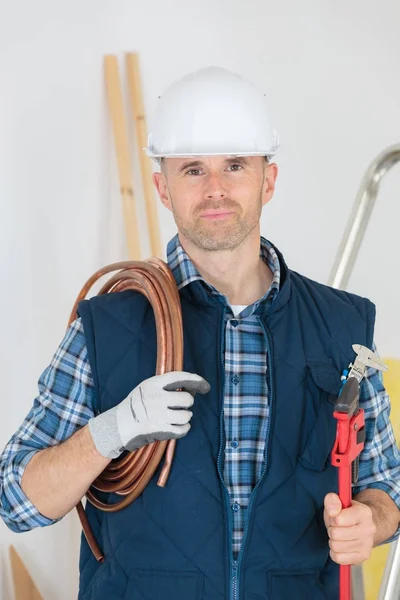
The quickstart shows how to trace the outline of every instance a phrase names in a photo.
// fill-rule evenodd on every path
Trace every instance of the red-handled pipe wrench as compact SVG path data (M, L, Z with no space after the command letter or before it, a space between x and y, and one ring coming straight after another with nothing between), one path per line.
M364 410L359 408L359 395L360 383L368 366L383 371L389 368L369 349L360 345L352 345L353 350L357 353L356 359L342 375L343 386L339 394L335 407L334 416L337 420L337 431L331 459L333 465L338 468L339 495L343 508L349 508L352 503L352 483L356 483L358 479L359 456L364 447L365 437L365 427ZM340 589L339 600L351 600L351 567L347 565L340 565Z

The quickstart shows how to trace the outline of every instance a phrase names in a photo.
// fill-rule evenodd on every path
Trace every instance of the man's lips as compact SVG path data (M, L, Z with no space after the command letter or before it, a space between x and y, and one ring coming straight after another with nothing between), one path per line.
M224 210L220 210L218 211L207 211L201 214L201 217L209 219L219 219L224 218L234 213L233 212L233 211Z

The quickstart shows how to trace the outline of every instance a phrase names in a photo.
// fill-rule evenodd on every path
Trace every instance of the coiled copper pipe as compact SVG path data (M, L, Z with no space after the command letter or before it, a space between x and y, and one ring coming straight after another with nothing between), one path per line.
M157 354L156 375L175 370L183 370L183 341L182 320L180 300L176 284L170 269L161 259L151 258L145 261L129 261L111 264L97 271L84 285L74 305L68 324L76 319L78 303L85 298L90 290L99 278L114 271L118 271L100 289L99 294L124 291L130 289L141 293L149 300L154 312L157 335ZM154 474L165 452L165 462L158 481L159 486L164 487L167 481L174 453L176 440L157 441L126 455L122 458L113 460L98 478L94 482L86 494L87 500L97 508L109 512L116 512L131 504L142 492ZM81 502L76 507L88 543L97 560L102 563L104 557L94 537ZM121 501L111 505L102 502L96 496L95 490L108 493L112 492L123 497Z

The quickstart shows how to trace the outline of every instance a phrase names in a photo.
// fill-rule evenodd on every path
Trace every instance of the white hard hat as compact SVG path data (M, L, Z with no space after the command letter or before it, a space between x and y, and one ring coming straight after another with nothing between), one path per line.
M186 157L210 155L247 156L263 156L272 157L278 149L279 141L276 131L271 128L265 95L252 84L238 75L221 68L209 67L188 75L172 84L160 98L152 122L152 128L148 138L148 146L145 150L150 157L157 159L164 157Z

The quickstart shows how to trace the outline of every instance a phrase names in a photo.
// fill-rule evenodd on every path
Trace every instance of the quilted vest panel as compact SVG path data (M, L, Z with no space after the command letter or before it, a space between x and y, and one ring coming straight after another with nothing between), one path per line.
M193 282L181 290L184 331L184 369L202 375L211 385L210 393L195 398L191 432L178 442L169 480L164 489L156 485L161 466L141 496L126 510L108 514L87 506L88 518L106 558L103 564L96 563L83 537L81 546L79 599L84 600L188 600L228 600L236 596L235 600L338 600L338 570L329 557L326 531L322 519L323 500L326 493L337 490L337 474L328 461L335 437L333 402L340 388L340 374L353 358L352 343L372 345L375 310L373 304L364 298L329 288L287 269L281 254L282 288L276 300L260 319L268 339L270 368L266 375L269 379L271 415L265 450L265 465L263 475L252 494L239 568L234 571L231 558L230 517L229 499L219 473L223 473L223 368L222 345L224 320L223 305L207 293L200 282ZM135 386L155 373L156 341L154 318L148 302L138 294L130 291L93 298L80 304L79 311L83 323L96 391L98 413L122 401ZM117 499L111 495L104 500L113 502Z

